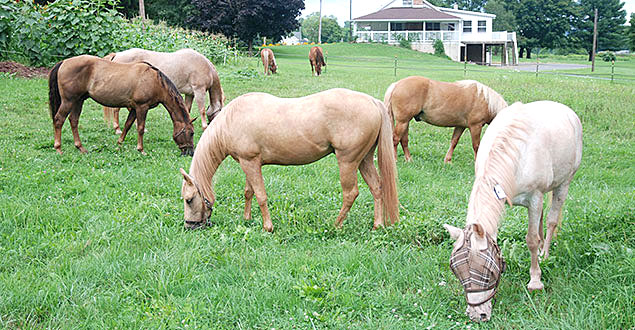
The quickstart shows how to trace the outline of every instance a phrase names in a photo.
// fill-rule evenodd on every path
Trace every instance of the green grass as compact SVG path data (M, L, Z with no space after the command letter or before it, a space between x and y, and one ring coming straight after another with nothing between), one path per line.
M263 169L275 231L264 234L257 204L253 205L254 221L242 220L244 175L236 163L227 158L215 176L216 203L210 229L184 231L178 167L188 168L191 158L181 157L171 138L171 123L162 106L150 111L145 139L146 157L137 153L134 131L118 149L112 131L104 124L100 107L87 100L80 122L80 134L89 153L81 156L74 148L68 122L62 132L62 157L53 151L53 132L47 104L47 82L43 79L28 80L0 74L0 325L5 328L131 328L184 328L290 329L294 328L419 329L509 328L628 329L635 325L635 240L634 99L635 87L629 84L562 76L516 73L493 68L472 67L465 78L461 64L387 45L323 45L329 57L325 74L318 78L310 76L307 46L275 47L280 74L264 78L256 59L246 59L241 66L217 66L228 101L246 92L263 91L286 97L301 96L338 86L358 90L382 99L388 84L413 73L440 80L476 79L499 91L508 102L549 99L566 104L578 113L584 126L584 152L582 164L571 186L562 225L549 259L541 264L545 291L529 293L525 288L529 278L529 254L526 247L526 209L510 208L501 224L499 242L509 267L502 280L491 322L471 325L464 314L465 304L461 287L447 266L452 243L441 224L463 225L473 176L473 155L468 136L464 136L456 149L453 164L443 165L452 129L413 123L409 139L414 162L405 164L400 150L398 165L402 221L398 225L372 232L372 196L360 178L360 194L340 231L332 227L342 200L336 161L333 155L311 165L295 167L269 166ZM394 56L414 69L393 70ZM198 122L196 139L201 136Z

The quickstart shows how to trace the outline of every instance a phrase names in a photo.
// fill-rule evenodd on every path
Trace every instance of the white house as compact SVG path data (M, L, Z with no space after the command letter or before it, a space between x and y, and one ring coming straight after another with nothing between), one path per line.
M446 54L455 61L469 61L484 64L492 64L492 48L500 47L500 63L505 65L518 63L516 33L504 31L492 32L492 22L496 15L478 12L459 10L456 5L452 8L437 7L424 0L393 0L378 11L353 19L354 25L354 34L357 38L357 42L385 42L389 44L397 44L402 37L411 41L412 48L423 52L434 53L433 44L435 40L439 39L443 41Z

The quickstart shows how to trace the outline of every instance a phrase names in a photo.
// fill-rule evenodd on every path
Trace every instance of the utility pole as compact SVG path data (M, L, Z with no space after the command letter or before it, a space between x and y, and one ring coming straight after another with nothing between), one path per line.
M598 10L599 9L595 8L594 26L593 39L592 52L591 56L592 62L592 66L591 71L594 72L595 61L595 57L597 41L597 26L598 14Z
M349 42L352 41L353 38L352 33L352 0L350 0L349 9L349 33L350 37L349 38Z
M146 17L145 16L145 11L144 0L139 0L139 15L143 21Z
M319 21L318 38L318 44L321 44L321 39L322 21L322 0L320 0L320 4Z

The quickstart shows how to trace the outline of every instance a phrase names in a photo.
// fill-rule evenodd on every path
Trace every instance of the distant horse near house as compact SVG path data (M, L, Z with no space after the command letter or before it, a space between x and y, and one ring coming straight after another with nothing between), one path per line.
M321 75L321 68L322 66L326 66L326 64L324 60L323 51L321 47L319 46L313 46L310 50L309 55L310 65L311 63L312 74L314 74L317 76Z
M280 98L264 93L248 93L236 98L226 106L203 134L198 144L188 173L181 169L183 177L182 192L186 228L196 228L207 223L211 215L215 197L211 180L225 157L230 156L239 163L246 176L244 218L251 219L251 200L255 194L263 219L263 229L267 231L273 230L262 173L262 166L267 164L288 165L300 165L312 163L331 154L335 154L339 167L339 173L343 196L343 202L335 225L340 228L359 192L357 178L359 172L369 188L374 200L374 228L382 227L389 216L391 223L398 221L398 200L396 184L396 167L392 145L390 116L382 102L368 95L341 88L329 90L299 98ZM374 163L375 148L377 152L378 173Z
M183 99L172 82L158 69L145 62L128 64L116 63L98 57L87 55L81 55L58 62L49 73L49 107L54 129L54 148L61 155L61 132L63 124L68 115L75 144L82 154L86 152L80 141L78 130L78 122L84 101L89 98L106 107L125 107L130 110L122 133L117 142L121 144L134 121L137 120L138 139L137 150L144 154L143 137L147 111L160 103L167 109L173 122L173 139L181 150L183 155L192 155L194 130L189 114L184 105Z
M272 50L268 48L263 48L261 51L261 58L264 68L264 74L266 75L270 75L271 73L276 74L277 68L277 64Z
M133 48L128 50L107 55L105 59L120 63L147 62L159 69L173 82L180 93L185 94L185 106L189 113L194 100L196 102L201 116L202 128L206 128L214 113L222 108L224 101L224 96L217 71L213 64L203 55L192 49L183 49L170 53L151 51L137 48ZM108 120L113 119L113 124L116 134L120 134L118 114L119 108L106 108L104 110L104 117ZM205 110L205 92L209 94L210 106ZM204 120L206 115L208 120Z
M423 121L436 126L455 127L452 137L450 147L444 159L446 163L450 162L455 148L465 128L470 130L475 158L478 151L482 127L491 122L499 111L507 107L507 103L500 94L489 87L474 80L464 80L451 83L432 80L421 76L411 76L391 84L385 94L384 102L394 120L393 144L396 154L398 144L401 143L406 161L411 161L411 155L408 146L408 129L410 120Z

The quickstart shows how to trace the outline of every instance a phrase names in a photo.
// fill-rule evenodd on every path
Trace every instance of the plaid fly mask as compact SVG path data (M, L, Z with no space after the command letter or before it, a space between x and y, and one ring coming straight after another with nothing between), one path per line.
M461 245L452 252L450 259L450 268L460 281L464 288L467 304L473 306L478 306L488 301L494 297L500 278L501 274L505 271L506 265L498 246L488 234L486 234L487 248L482 250L472 249L470 240L473 232L471 228L463 230L463 241ZM467 295L469 293L473 293L486 291L494 289L488 297L479 302L470 302Z

